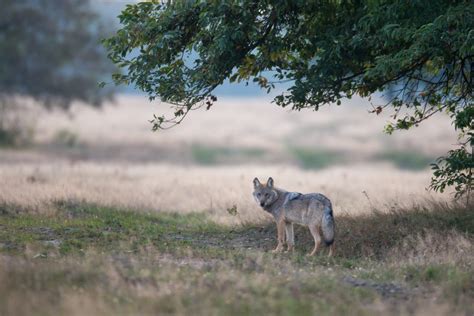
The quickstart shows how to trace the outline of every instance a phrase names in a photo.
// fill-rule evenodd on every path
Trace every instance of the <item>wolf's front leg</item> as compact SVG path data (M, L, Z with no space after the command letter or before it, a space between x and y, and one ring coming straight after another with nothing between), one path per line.
M285 222L282 220L278 220L277 223L277 234L278 242L277 246L272 252L274 253L278 253L282 251L283 251L284 242L285 236Z
M289 222L285 222L286 241L287 243L287 251L289 252L294 250L294 236L293 223Z

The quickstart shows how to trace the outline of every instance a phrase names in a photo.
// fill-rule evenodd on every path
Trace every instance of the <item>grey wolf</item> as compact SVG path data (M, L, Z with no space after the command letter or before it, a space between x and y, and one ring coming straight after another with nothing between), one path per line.
M262 184L257 177L253 180L254 188L253 196L262 208L273 216L276 222L278 239L278 243L273 252L279 252L283 251L286 236L287 250L291 252L294 248L294 238L293 223L308 227L314 240L314 249L307 255L312 256L318 251L322 240L329 248L329 256L333 256L334 250L335 224L333 214L331 201L325 196L319 193L302 194L297 192L290 192L274 187L274 180L270 177L266 184Z

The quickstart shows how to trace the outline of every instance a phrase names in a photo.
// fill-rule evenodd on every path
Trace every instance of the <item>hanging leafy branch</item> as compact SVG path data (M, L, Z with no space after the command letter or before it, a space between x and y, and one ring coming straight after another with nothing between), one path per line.
M432 187L436 190L443 190L446 185L455 184L446 177L455 173L451 158L455 156L465 162L459 170L468 175L456 189L459 193L468 192L472 187L472 152L467 149L473 142L472 133L474 126L473 104L474 32L474 4L470 1L276 1L150 1L127 6L119 17L123 27L115 35L104 42L113 61L125 70L125 74L113 76L116 83L132 84L149 95L150 100L158 99L174 105L173 117L155 116L152 121L154 130L170 127L181 122L191 110L205 106L207 110L217 101L212 91L228 78L231 82L253 81L269 92L282 82L290 83L290 87L273 99L277 105L298 110L309 108L316 110L329 103L341 104L341 99L355 96L370 97L373 93L384 92L388 98L387 104L374 105L373 112L378 114L391 108L393 121L386 126L386 132L391 133L398 129L408 129L439 113L446 113L452 117L455 127L460 133L460 148L437 161Z

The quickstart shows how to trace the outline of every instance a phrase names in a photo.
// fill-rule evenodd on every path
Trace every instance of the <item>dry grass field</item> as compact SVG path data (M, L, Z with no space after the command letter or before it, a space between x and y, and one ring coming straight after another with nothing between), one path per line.
M387 117L368 114L369 104L358 99L339 107L333 105L318 112L309 111L294 112L271 105L264 99L223 100L210 111L196 111L182 125L170 130L152 133L148 121L153 115L167 108L163 105L152 105L143 97L123 97L97 111L77 104L70 113L37 111L37 131L33 145L23 149L2 149L0 159L0 200L21 205L34 207L53 199L77 199L104 205L181 212L209 212L219 222L229 221L224 209L236 205L243 220L253 221L263 216L251 198L252 179L257 176L263 179L273 175L278 185L291 190L306 192L322 192L332 198L337 212L357 213L389 205L410 205L428 200L450 200L449 194L443 196L425 191L430 179L429 162L452 147L457 141L448 118L438 117L414 130L389 136L382 133Z
M381 133L389 114L368 114L370 104L358 99L315 112L309 111L294 112L271 105L266 99L223 99L210 110L193 112L187 121L173 129L152 134L148 120L165 108L137 96L120 96L115 104L108 104L98 111L77 103L69 113L35 110L36 133L29 145L19 148L0 148L0 315L116 315L189 314L210 315L235 314L360 315L389 314L472 315L474 311L474 211L463 201L453 201L451 193L438 194L426 190L430 177L429 163L456 144L456 136L448 118L437 116L411 131L388 136ZM310 259L304 256L311 246L310 234L302 228L296 230L296 253L273 255L268 252L275 244L275 227L252 199L252 179L256 176L263 180L272 175L276 185L292 191L325 193L333 202L337 226L337 255L329 260L324 253Z

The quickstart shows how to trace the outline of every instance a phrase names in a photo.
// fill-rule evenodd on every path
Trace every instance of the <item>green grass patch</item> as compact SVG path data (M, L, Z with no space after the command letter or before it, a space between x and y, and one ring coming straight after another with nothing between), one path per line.
M214 147L197 144L194 144L191 148L191 152L193 160L198 164L207 165L214 165L220 163L230 162L238 160L249 159L254 158L258 158L264 155L264 150L256 148L238 148L218 147Z
M413 150L411 151L389 151L379 154L374 157L375 160L384 161L388 161L392 163L397 167L401 169L412 170L420 170L424 169L428 167L430 163L434 162L435 159L422 153Z
M15 143L15 134L7 130L0 128L0 147L13 147Z
M176 244L185 245L192 241L194 236L205 232L211 236L223 234L223 229L209 220L202 214L194 213L183 215L172 213L165 213L155 214L124 210L85 203L79 203L72 201L56 201L58 212L53 216L24 213L7 212L3 206L4 211L0 219L0 241L5 249L12 251L21 251L29 244L33 243L47 247L51 245L59 245L59 249L62 255L91 247L111 250L120 248L121 243L126 242L128 247L137 247L151 243L158 248L170 247Z
M53 138L53 142L55 145L67 147L72 148L77 146L80 144L78 136L73 132L69 130L65 129L60 129L54 134Z
M474 268L471 266L466 269L450 264L429 264L431 265L419 266L409 266L402 268L403 274L407 282L414 286L421 284L427 283L441 288L445 298L458 303L463 303L462 300L467 298L474 298Z
M423 266L419 266L407 265L403 270L406 280L414 284L422 282L430 282L436 284L453 281L453 285L456 284L461 286L464 290L468 290L474 293L474 271L469 271L473 269L464 270L452 264L430 264ZM466 284L471 285L466 287Z
M306 169L321 169L343 162L344 158L342 153L334 151L322 150L315 150L307 148L297 147L290 147L288 150L297 160L301 166Z

